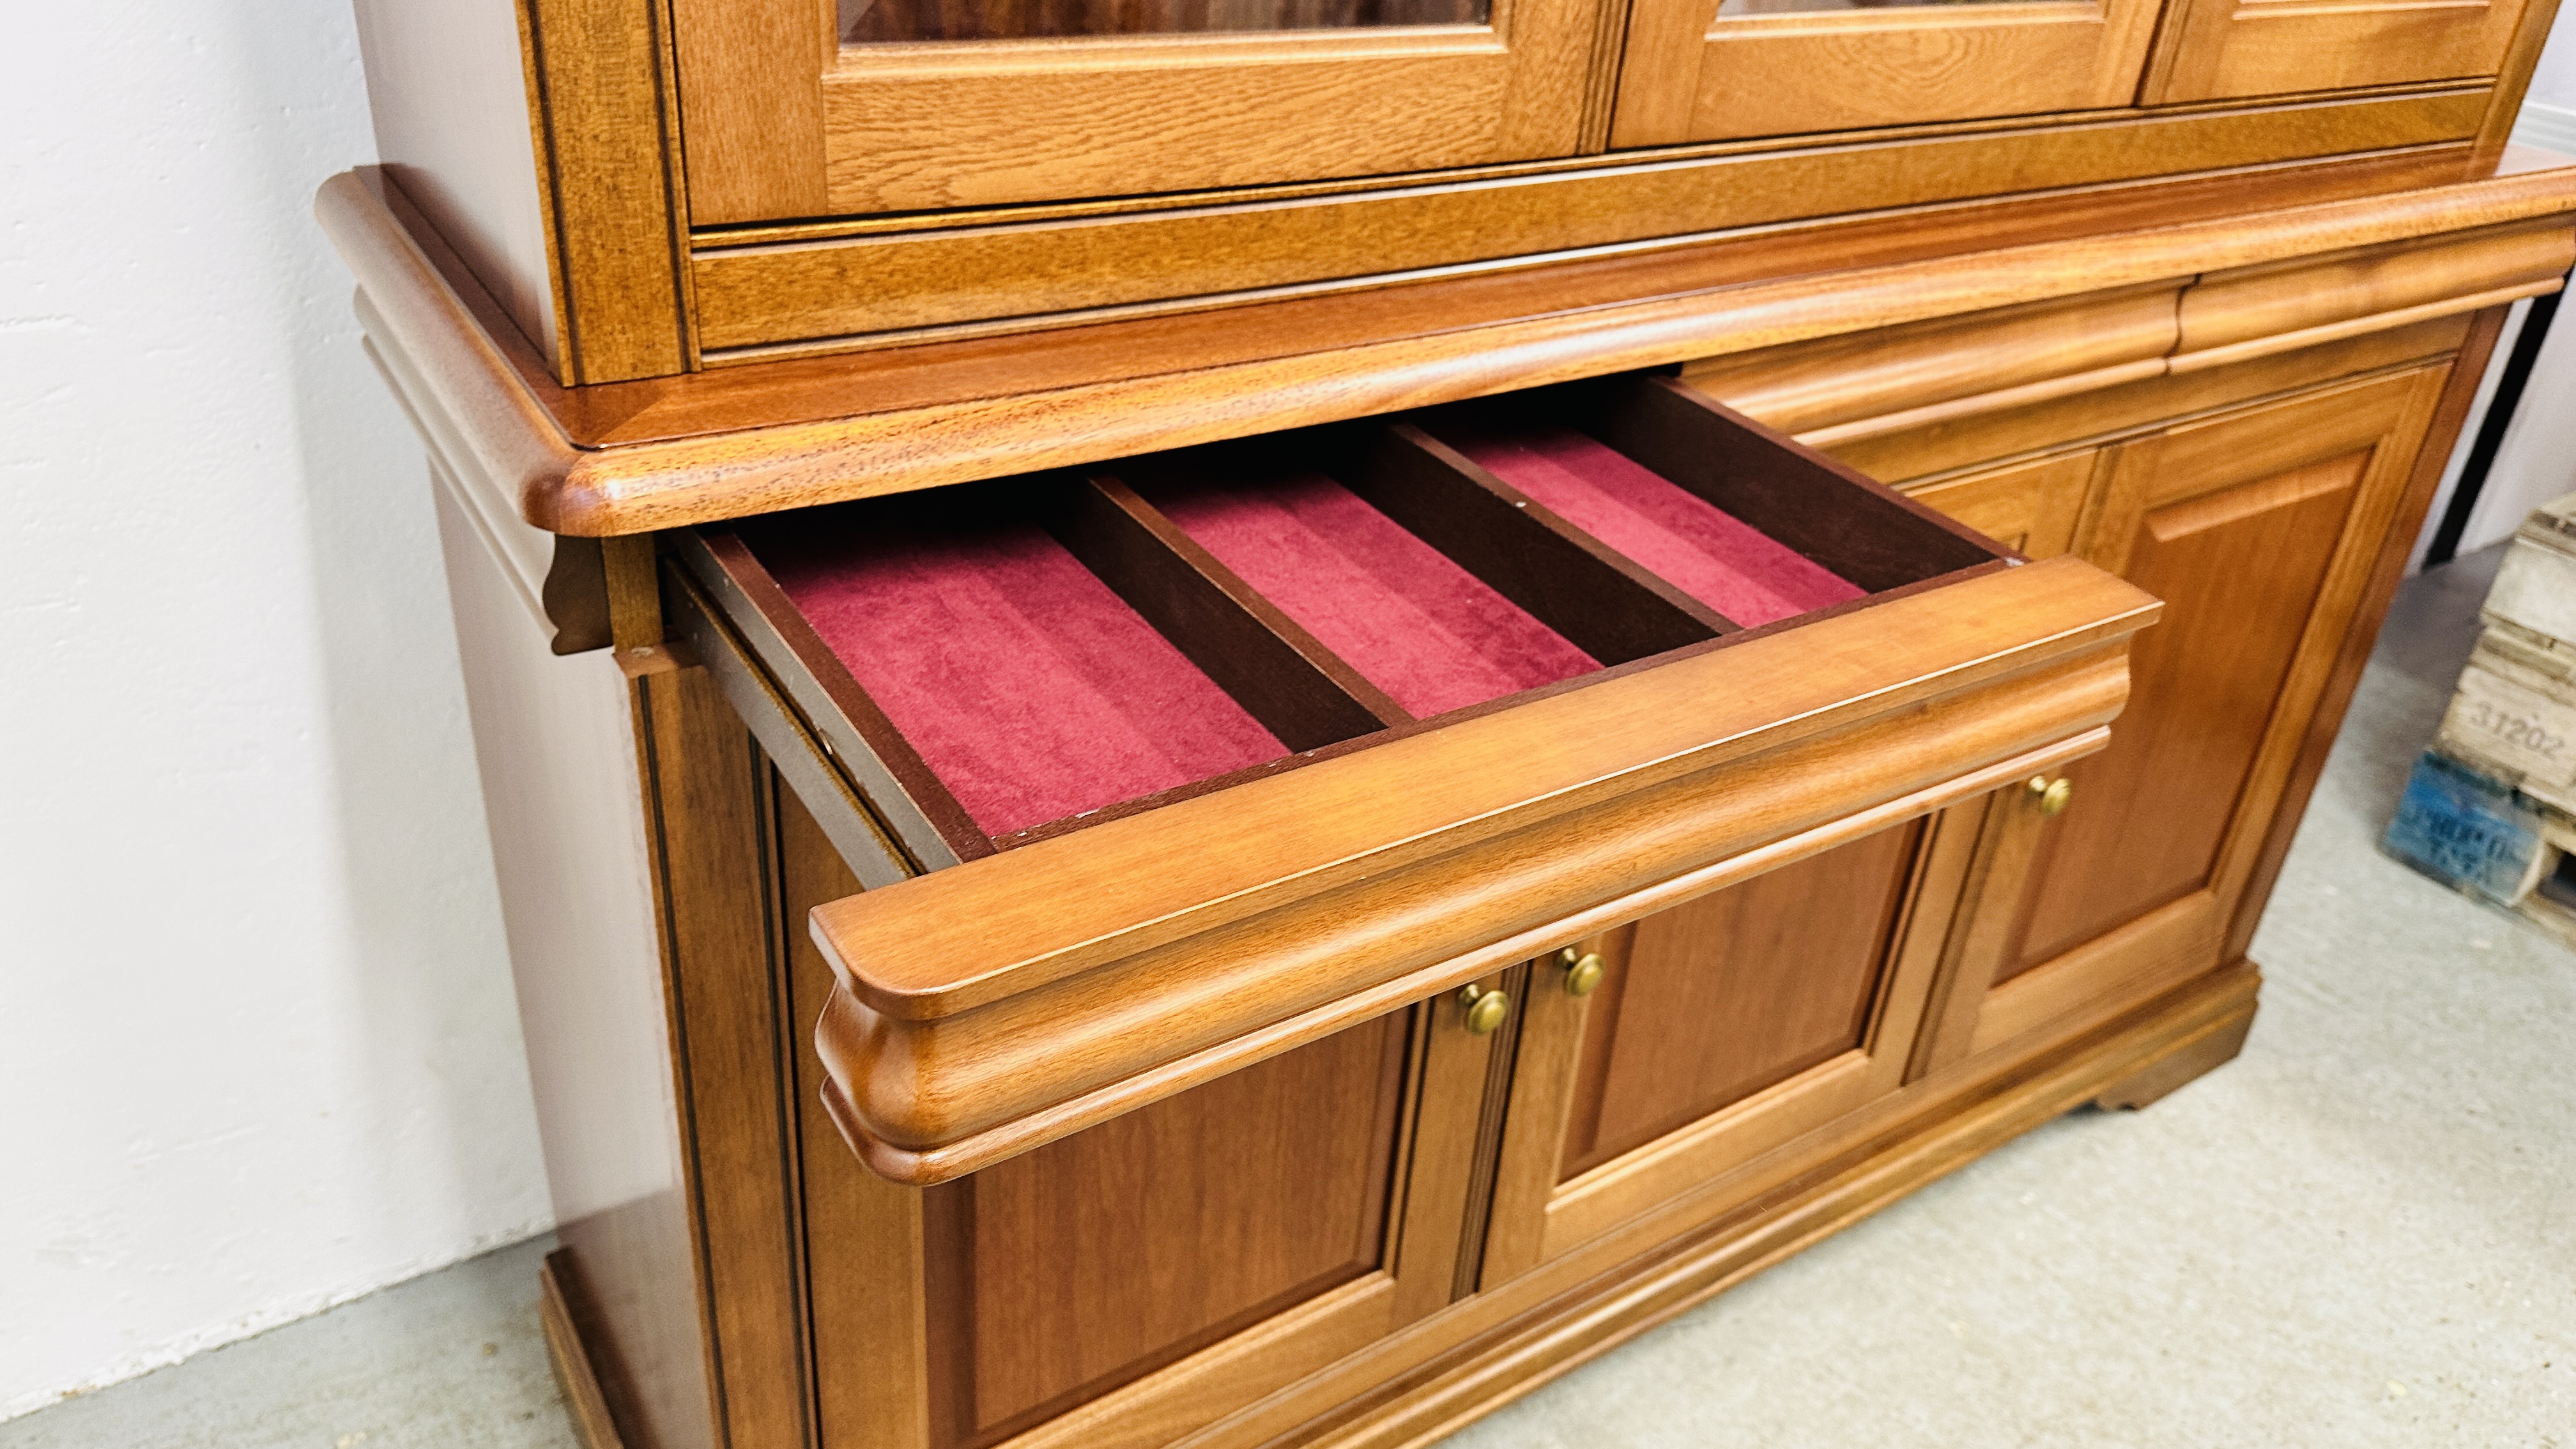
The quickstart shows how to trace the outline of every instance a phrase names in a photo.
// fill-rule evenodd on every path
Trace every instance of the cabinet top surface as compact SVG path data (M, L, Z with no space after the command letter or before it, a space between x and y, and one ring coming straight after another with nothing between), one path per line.
M2466 177L2460 148L2287 173L2233 174L1751 229L1651 253L1043 332L757 364L658 379L566 389L394 184L372 167L327 182L316 204L322 221L358 275L368 334L410 403L533 525L566 535L626 534L1079 463L1904 323L2445 233L2576 214L2576 159L2515 147L2492 174Z

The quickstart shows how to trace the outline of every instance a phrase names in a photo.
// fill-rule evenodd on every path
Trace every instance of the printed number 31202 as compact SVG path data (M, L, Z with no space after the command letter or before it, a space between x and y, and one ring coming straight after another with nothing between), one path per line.
M2567 743L2566 737L2549 733L2538 721L2506 712L2484 702L2472 702L2472 727L2506 742L2554 760Z

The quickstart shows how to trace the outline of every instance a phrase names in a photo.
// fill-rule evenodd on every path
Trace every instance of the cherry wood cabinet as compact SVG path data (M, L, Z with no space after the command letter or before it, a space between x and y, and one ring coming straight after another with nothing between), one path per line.
M1424 1442L2072 1108L2141 1106L2234 1056L2257 1009L2247 943L2509 303L2556 289L2576 256L2576 165L2503 145L2552 7L2228 7L2121 0L1823 8L1804 0L931 6L904 0L362 0L383 165L330 181L318 213L355 272L367 347L428 450L561 1238L543 1285L547 1336L588 1449L1388 1449Z
M700 225L1200 190L1483 164L1571 154L1579 148L1599 5L1593 0L1447 0L1434 4L1245 7L1174 5L1160 11L1079 5L944 7L880 0L847 16L807 0L674 0L672 18L691 222Z
M1534 966L1479 1281L1494 1287L1629 1219L1726 1178L1757 1158L1894 1095L1902 1084L1953 918L1963 903L1966 870L1987 796L1807 856L1579 944Z
M2177 0L2167 8L2166 35L2145 98L2158 102L2192 102L2373 85L2416 83L2493 75L2505 62L2525 0L2478 0L2474 3L2425 6L2397 3L2369 3L2313 7L2274 4L2264 0Z
M2152 0L1998 0L1994 3L1851 4L1828 0L1637 0L1619 76L1612 143L1641 146L2121 107L2135 101L2160 9Z
M2027 855L2027 878L1988 974L1992 993L1970 1046L1983 1049L2090 1000L2155 986L2215 951L2245 890L2296 751L2306 735L2374 563L2370 544L2396 509L2449 370L2437 365L2275 399L2116 446L2102 461L2102 504L2087 555L2166 601L2165 621L2132 655L2132 699L2112 747L2065 770L2072 803L2058 816L2029 816L2002 850Z

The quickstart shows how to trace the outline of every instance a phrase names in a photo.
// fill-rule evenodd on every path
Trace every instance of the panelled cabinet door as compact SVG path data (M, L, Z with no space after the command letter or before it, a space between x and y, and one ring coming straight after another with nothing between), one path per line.
M2403 490L2449 368L2439 365L2309 392L2182 427L2110 450L2100 518L2085 552L2166 603L2161 623L2140 635L2130 655L2132 693L2105 750L2042 780L1988 829L1980 871L2025 878L1994 915L1969 924L1958 980L1966 993L1937 1036L1933 1065L1945 1064L2076 1012L2150 994L2213 962L2288 776ZM2064 787L2045 809L2043 789L2062 780Z
M1482 1263L1481 1286L1491 1287L1899 1088L1985 807L1981 799L1841 844L1590 940L1531 967Z
M1452 1302L1473 1277L1462 1265L1477 1142L1500 1125L1487 1103L1498 1048L1513 1032L1470 1029L1467 1002L1451 994L1326 1038L951 1183L924 1190L897 1186L866 1171L818 1110L804 1113L801 1181L821 1443L870 1449L957 1449L1001 1443L1106 1449L1163 1444ZM781 878L785 921L858 888L812 818L782 791ZM794 1020L814 1019L832 975L802 929L792 932ZM812 1102L822 1071L809 1046L800 1056L802 1099ZM1477 983L1514 1001L1524 972Z
M2156 0L2019 0L1962 4L1936 0L1635 0L1612 124L1612 145L1624 147L1816 132L2128 105L2135 97L2159 10Z
M2173 0L2173 16L2148 85L2148 103L2177 103L2389 84L2483 77L2497 73L2524 7L2523 0L2375 0L2313 5L2270 0Z
M1166 192L1376 174L1569 154L1578 149L1599 0L1149 0L1117 5L1079 0L995 0L970 6L908 0L695 0L673 0L691 222L702 225Z

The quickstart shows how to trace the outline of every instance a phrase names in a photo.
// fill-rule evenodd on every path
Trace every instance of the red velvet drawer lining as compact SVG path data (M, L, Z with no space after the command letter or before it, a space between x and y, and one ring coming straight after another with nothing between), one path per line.
M798 609L979 826L995 837L1280 758L1289 752L1277 739L1042 529L1033 524L981 525L908 500L876 506L855 526L766 529L746 539Z
M1231 481L1147 489L1147 497L1192 538L1415 717L1425 718L1597 670L1599 663L1444 555L1327 476L1302 472L1249 485Z
M1744 627L1751 628L1859 598L1865 591L1597 440L1570 428L1542 425L1503 429L1489 424L1479 427L1442 425L1440 436L1479 465L1612 548Z

